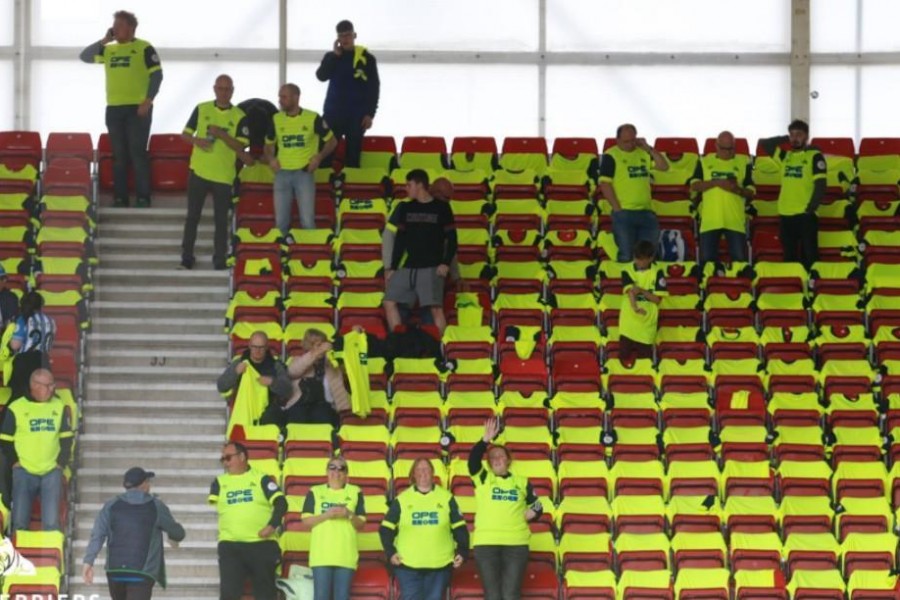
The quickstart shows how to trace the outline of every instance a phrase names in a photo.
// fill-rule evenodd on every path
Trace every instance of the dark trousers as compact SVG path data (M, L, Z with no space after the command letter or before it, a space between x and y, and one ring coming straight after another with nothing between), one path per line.
M620 334L619 346L618 347L619 359L622 361L628 361L640 359L652 359L654 347L655 346L639 342Z
M124 106L106 106L106 124L108 129L113 159L114 198L124 200L128 199L128 168L129 162L134 170L135 180L135 189L137 198L150 200L150 168L147 148L152 120L152 109L145 118L137 115L137 105L128 105Z
M746 234L731 230L725 229L718 229L700 233L700 238L699 242L700 250L700 262L702 263L718 261L718 253L719 241L724 235L728 248L729 255L732 262L748 262L747 238Z
M211 194L213 199L215 226L213 262L216 266L225 266L227 251L228 225L228 213L232 198L232 186L207 180L191 172L189 177L187 193L187 214L184 228L182 244L182 259L192 262L194 258L194 250L199 222L207 195Z
M235 542L223 541L218 543L218 558L220 577L220 600L238 600L242 597L245 579L250 578L254 600L276 600L276 569L281 559L278 543L271 540L257 542Z
M14 356L13 360L11 377L9 383L11 390L11 399L16 399L26 394L30 388L30 377L35 370L49 367L49 357L45 357L43 352L36 350L30 350Z
M452 566L436 569L416 569L400 566L393 571L400 588L401 600L443 600L450 582L452 573Z
M319 402L305 403L299 401L284 411L276 402L270 402L260 418L260 425L274 424L283 429L290 423L311 424L330 424L337 429L340 423L340 417L331 405L326 402Z
M482 583L484 591L484 600L520 600L522 583L529 556L529 549L527 545L517 546L507 546L489 545L487 546L475 546L474 551L475 561L482 579Z
M780 217L780 235L783 251L783 261L788 262L801 262L808 270L818 259L818 220L816 214L803 213L803 214Z
M345 143L344 166L351 167L359 167L362 148L362 142L365 132L361 124L362 120L362 116L350 116L346 117L341 117L325 118L335 136L339 140L344 137ZM332 161L333 153L331 157L326 158L323 162L326 166Z
M120 582L109 580L108 583L111 600L151 600L154 582L151 578L146 580L138 582L124 581Z

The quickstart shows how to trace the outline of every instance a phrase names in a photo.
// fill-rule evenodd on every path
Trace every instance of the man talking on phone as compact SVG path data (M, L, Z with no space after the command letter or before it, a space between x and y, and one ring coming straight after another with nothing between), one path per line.
M119 11L114 14L113 26L109 28L103 38L84 49L79 56L83 62L103 64L105 68L107 102L106 117L113 157L114 206L129 206L128 168L129 160L134 170L137 207L150 207L150 170L147 148L152 118L152 107L163 77L158 53L150 43L134 37L138 21L134 14L126 11Z
M347 20L342 20L336 26L337 36L332 51L325 54L315 75L322 82L329 81L323 112L323 116L338 139L344 138L346 142L344 166L359 167L364 132L371 128L378 107L380 84L375 57L363 46L356 44L356 35L353 24Z

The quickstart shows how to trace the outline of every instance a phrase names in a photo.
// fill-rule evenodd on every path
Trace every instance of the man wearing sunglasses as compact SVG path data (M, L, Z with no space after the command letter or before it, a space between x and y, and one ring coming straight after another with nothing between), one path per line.
M218 557L220 576L220 600L239 600L242 596L245 579L250 579L255 600L276 600L276 569L281 560L279 546L274 536L287 510L287 501L274 479L249 466L247 448L236 442L229 442L223 447L220 459L225 471L211 485L208 501L217 507L219 516Z
M301 515L304 524L311 528L309 562L313 575L315 600L349 600L352 581L359 560L357 533L366 522L364 499L361 488L348 482L348 465L344 457L334 456L328 462L326 483L311 487L305 498Z

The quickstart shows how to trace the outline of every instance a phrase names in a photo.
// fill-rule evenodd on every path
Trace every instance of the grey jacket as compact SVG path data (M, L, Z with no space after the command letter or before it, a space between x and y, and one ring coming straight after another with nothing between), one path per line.
M107 573L137 573L151 577L164 588L166 584L162 531L166 532L170 540L178 542L185 538L185 530L173 517L167 506L154 496L137 489L130 489L104 504L96 519L84 559L85 564L92 565L104 544L108 540L106 567Z
M290 398L293 392L293 386L284 364L280 360L268 356L263 363L252 365L262 375L270 376L273 382L269 385L270 401L274 395L278 401L282 402ZM249 354L245 352L244 355L239 356L232 360L217 380L217 389L222 394L226 394L236 388L242 375L238 374L235 369L242 362L249 359Z

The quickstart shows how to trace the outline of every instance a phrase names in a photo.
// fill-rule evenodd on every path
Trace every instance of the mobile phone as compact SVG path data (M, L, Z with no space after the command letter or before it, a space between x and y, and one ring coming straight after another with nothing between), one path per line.
M109 38L113 38L114 36L114 31L112 27L109 27L106 33L106 37Z

